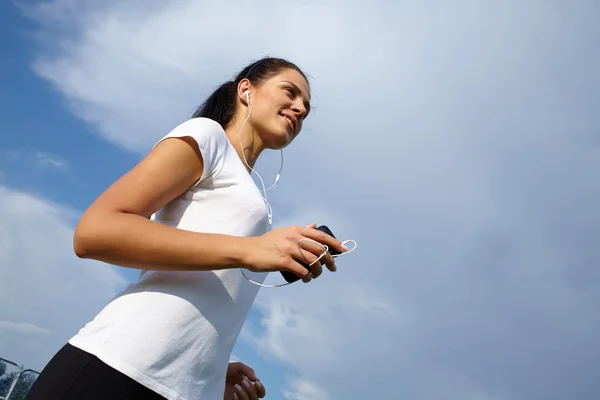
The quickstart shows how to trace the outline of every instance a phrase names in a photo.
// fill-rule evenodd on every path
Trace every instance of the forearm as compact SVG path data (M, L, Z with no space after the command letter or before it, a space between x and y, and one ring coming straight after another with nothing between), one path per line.
M123 213L106 213L106 215L83 218L75 231L74 240L75 253L82 258L89 258L125 267L152 270L176 270L187 271L227 269L243 266L244 256L249 246L249 238L217 234L191 232L160 224L138 215Z

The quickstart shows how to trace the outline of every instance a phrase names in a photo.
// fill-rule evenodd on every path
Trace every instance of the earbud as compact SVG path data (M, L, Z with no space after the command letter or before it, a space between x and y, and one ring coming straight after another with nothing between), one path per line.
M250 119L252 112L250 105L249 94L249 90L244 91L248 105L248 114L241 127L239 133L240 146L242 149L242 158L247 167L259 177L262 187L263 197L267 210L268 223L271 227L273 223L273 213L267 197L267 191L273 188L280 179L283 168L283 149L280 149L281 158L281 162L279 170L275 178L275 181L271 187L266 188L262 177L248 164L243 150L242 133L243 128L248 120ZM269 288L279 287L291 284L294 281L298 279L296 275L288 275L286 279L288 282L281 285L265 285L254 281L248 278L242 268L240 270L245 279L251 283L263 287L271 287ZM311 239L303 239L298 242L299 249L302 241L311 241L323 248L323 252L317 259L307 266L308 268L321 259L329 250L328 246L322 244ZM348 254L356 248L356 242L352 240L347 240L343 242L344 245L350 242L354 242L354 248L344 253L338 254L332 254L332 257L336 257Z
M247 167L253 172L257 175L260 180L262 188L263 198L265 202L268 212L268 221L270 226L272 226L273 220L273 214L272 209L268 201L267 195L267 191L271 190L278 182L281 176L283 168L283 149L280 149L281 161L280 167L275 179L275 181L271 187L266 188L263 180L259 173L252 168L248 163L245 156L244 151L242 151L242 158ZM252 113L252 110L250 106L249 94L249 90L247 90L243 92L245 93L248 104L248 114L244 122L240 128L239 134L240 146L243 150L242 131L244 126L249 119Z

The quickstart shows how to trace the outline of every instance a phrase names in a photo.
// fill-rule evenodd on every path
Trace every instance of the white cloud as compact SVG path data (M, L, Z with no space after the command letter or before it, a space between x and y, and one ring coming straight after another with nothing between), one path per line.
M327 392L314 383L309 381L296 378L291 378L289 381L289 388L285 389L283 393L284 399L289 400L328 400L332 398Z
M41 151L30 151L28 152L16 150L0 150L0 159L5 167L12 169L16 169L22 172L25 169L33 168L45 171L49 171L51 170L66 173L69 171L70 165L69 161L55 154Z
M40 370L58 349L89 320L125 283L123 277L112 268L106 265L77 259L72 250L72 227L76 214L72 211L28 194L0 186L0 208L2 212L0 228L0 357L11 360L27 367Z
M68 171L69 167L69 163L66 159L50 154L43 152L36 152L34 155L36 164L40 167L44 168L48 167L64 172Z
M52 334L49 330L41 328L35 325L30 323L26 323L10 321L0 321L0 329L11 331L15 333L29 335L39 335Z
M218 84L250 61L267 53L291 58L312 75L315 110L298 141L287 150L283 179L270 195L277 223L326 223L342 238L357 239L360 248L347 258L339 259L338 271L309 284L262 291L256 304L264 318L247 326L243 336L267 357L275 357L297 373L299 382L311 382L333 398L441 398L450 399L593 398L600 390L594 373L600 354L595 339L600 333L598 285L600 206L599 155L600 57L593 38L600 35L593 2L451 2L379 2L361 6L350 2L269 3L180 1L143 3L139 1L101 3L62 0L36 9L32 14L43 25L39 35L52 45L36 60L34 69L68 99L75 115L95 125L102 136L120 146L141 152L189 113ZM266 182L275 173L278 157L260 163Z
M243 363L247 365L249 365L251 364L247 361L239 357L233 353L230 355L230 359L229 362L231 363L235 362L239 362Z
M48 48L59 49L59 58L54 53L41 55L34 64L35 72L48 80L68 98L76 115L96 125L101 133L113 142L135 150L145 149L163 132L190 114L203 97L221 80L229 79L239 66L266 53L276 52L295 59L308 66L331 64L339 54L346 54L352 49L343 40L354 35L353 27L337 7L321 2L304 3L300 5L270 4L267 8L255 3L214 3L183 1L165 1L148 7L146 2L133 1L118 3L89 10L92 3L83 1L59 1L52 3L44 3L29 11L29 15L46 25L69 23L78 36L52 37L42 36ZM296 15L313 14L311 29L300 32L295 28ZM314 48L309 43L316 38L328 44L327 48ZM85 11L89 17L81 18ZM265 18L270 20L269 24L264 23Z

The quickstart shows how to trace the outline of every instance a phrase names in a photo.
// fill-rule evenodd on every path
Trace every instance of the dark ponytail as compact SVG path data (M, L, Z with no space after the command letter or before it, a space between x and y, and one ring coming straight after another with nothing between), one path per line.
M213 120L217 122L225 129L232 120L236 112L237 86L242 79L247 78L252 84L256 86L286 69L293 69L299 72L305 78L308 84L308 79L299 67L292 63L283 59L268 57L257 61L247 66L236 76L234 80L226 82L221 85L207 98L203 104L199 106L192 116L192 118L205 117Z

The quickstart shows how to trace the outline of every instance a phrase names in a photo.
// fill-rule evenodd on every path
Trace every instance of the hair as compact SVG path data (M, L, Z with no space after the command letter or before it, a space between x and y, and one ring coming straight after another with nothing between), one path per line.
M308 84L308 78L300 68L292 62L279 58L266 57L252 63L239 72L235 78L220 85L196 110L191 118L205 117L213 120L217 122L225 129L233 119L236 109L237 88L240 81L246 78L250 81L252 85L257 86L286 69L293 69L297 71L305 78Z

